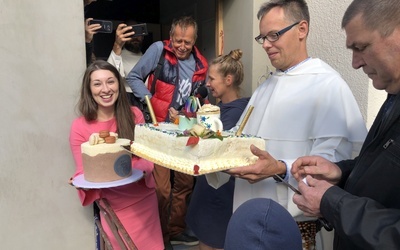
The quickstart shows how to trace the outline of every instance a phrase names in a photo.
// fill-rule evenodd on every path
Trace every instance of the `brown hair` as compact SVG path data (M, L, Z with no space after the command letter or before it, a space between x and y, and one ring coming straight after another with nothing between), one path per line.
M307 3L303 0L271 0L271 1L264 3L260 8L257 14L257 18L260 20L267 13L273 8L278 7L282 8L284 11L286 19L287 18L291 21L296 22L304 20L309 24L310 24L310 18L309 11Z
M243 54L241 50L240 49L236 49L231 51L228 55L222 55L214 59L210 62L210 66L213 65L218 65L217 71L225 77L228 75L232 75L233 77L233 85L237 92L239 93L240 89L239 85L243 82L244 74L244 68L242 63L240 60Z
M107 70L113 73L118 81L119 89L119 94L114 106L115 116L116 121L117 125L117 132L120 138L126 138L134 141L134 129L135 125L134 121L135 117L130 108L130 105L127 96L124 84L124 79L120 75L116 68L108 62L101 60L96 60L88 66L83 77L81 89L80 99L78 103L78 107L79 111L85 118L89 122L97 120L97 115L98 105L93 98L90 88L91 76L94 71L101 70Z

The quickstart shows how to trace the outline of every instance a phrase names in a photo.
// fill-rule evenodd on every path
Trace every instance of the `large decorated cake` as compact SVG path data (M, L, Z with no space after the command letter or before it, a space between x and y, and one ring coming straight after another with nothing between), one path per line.
M252 144L264 150L265 148L265 141L258 137L247 135L236 136L234 133L226 131L216 133L208 130L204 127L197 124L189 131L183 131L178 128L178 125L171 123L160 123L156 125L150 124L141 124L135 126L135 140L131 146L131 151L136 155L162 166L181 172L192 175L200 175L225 170L230 168L249 165L255 163L258 158L251 153L250 148Z
M84 174L84 178L86 181L99 183L100 182L108 182L120 180L129 177L132 173L131 153L123 147L129 148L131 141L128 139L124 139L118 138L118 135L112 132L105 131L101 131L98 133L94 133L90 136L89 141L82 144L81 147Z

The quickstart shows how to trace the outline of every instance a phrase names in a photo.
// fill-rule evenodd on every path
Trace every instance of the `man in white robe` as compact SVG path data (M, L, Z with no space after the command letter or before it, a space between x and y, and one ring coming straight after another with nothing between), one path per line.
M309 25L309 18L308 7L304 0L296 0L290 1L274 0L262 5L258 13L260 34L256 39L263 46L273 66L277 69L263 84L258 87L252 96L247 108L238 123L240 124L249 106L255 107L243 131L244 134L250 134L262 137L266 143L266 151L270 154L268 158L262 157L254 165L232 169L227 172L207 175L207 179L210 185L217 188L228 180L229 174L236 177L234 197L234 210L246 201L253 198L263 197L273 199L286 208L297 221L309 221L311 217L305 217L292 200L294 192L283 184L270 177L278 174L295 187L298 183L290 174L290 167L296 158L306 155L319 155L331 161L337 161L350 158L358 153L367 133L366 127L354 97L347 84L336 71L320 59L308 57L306 42ZM252 152L259 157L260 150L253 147Z
M344 80L328 65L319 59L310 59L287 73L278 71L274 73L254 92L249 103L254 109L243 131L244 134L250 134L262 137L266 142L266 150L271 156L271 165L266 173L257 174L257 165L233 169L227 172L240 177L236 181L234 208L251 198L260 197L266 197L271 198L287 208L294 218L303 214L291 200L293 192L284 185L270 177L275 174L283 174L292 185L297 186L297 181L290 176L290 166L298 157L306 155L319 155L332 161L336 161L352 158L352 154L357 154L366 135L367 130L353 95ZM285 164L284 172L279 172L279 167L273 164L280 164L276 159L282 160ZM258 182L250 184L248 180Z

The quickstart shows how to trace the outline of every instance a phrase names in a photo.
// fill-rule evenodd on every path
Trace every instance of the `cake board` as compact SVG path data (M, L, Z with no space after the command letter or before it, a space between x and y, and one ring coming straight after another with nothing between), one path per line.
M248 158L242 158L214 160L200 161L197 162L183 158L178 159L162 152L156 151L151 148L136 142L133 142L131 146L131 151L137 156L152 162L158 165L186 174L195 176L224 171L232 168L251 165L255 163L258 157Z

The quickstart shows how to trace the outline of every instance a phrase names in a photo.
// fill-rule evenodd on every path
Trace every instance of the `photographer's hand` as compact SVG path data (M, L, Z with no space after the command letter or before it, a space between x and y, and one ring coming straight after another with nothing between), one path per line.
M102 28L100 24L89 24L90 21L94 19L92 18L87 18L85 21L85 42L90 44L93 39L94 34L96 34L98 29Z
M273 176L276 174L281 174L286 173L286 167L285 163L279 161L274 158L266 151L260 149L253 145L251 145L250 149L253 154L258 157L258 159L255 164L247 166L234 168L230 169L225 172L238 178L246 179L250 183L255 183L262 180Z
M120 24L119 24L116 30L115 42L114 43L113 48L113 52L117 55L121 55L122 49L125 43L126 42L132 39L133 38L129 37L136 33L132 31L133 32L129 31L132 30L132 27L125 24L126 23L122 23Z

